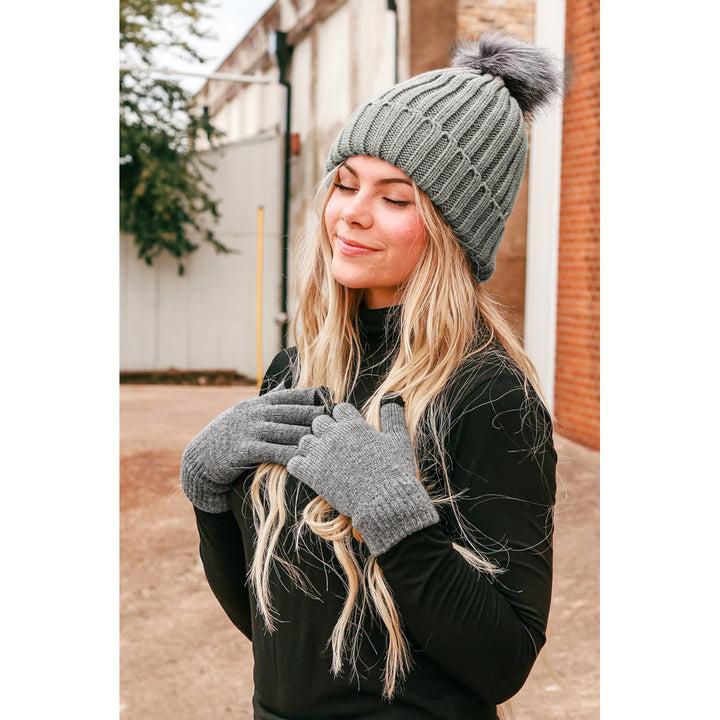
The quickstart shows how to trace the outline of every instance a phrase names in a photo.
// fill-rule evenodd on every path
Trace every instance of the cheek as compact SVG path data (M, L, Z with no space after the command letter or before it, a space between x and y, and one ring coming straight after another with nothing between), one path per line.
M422 234L418 234L407 251L408 259L408 263L410 267L410 272L412 272L419 263L424 253L425 248L427 244L427 239Z
M425 232L420 220L409 223L405 223L401 226L397 228L394 234L398 241L398 249L405 253L412 258L418 259L422 253L427 241Z
M323 217L325 225L328 230L329 231L339 220L342 209L341 204L334 193L329 199L326 205Z
M428 241L423 228L419 225L415 225L409 228L405 225L405 232L396 236L399 241L395 247L396 266L400 271L403 282L414 271L421 259Z

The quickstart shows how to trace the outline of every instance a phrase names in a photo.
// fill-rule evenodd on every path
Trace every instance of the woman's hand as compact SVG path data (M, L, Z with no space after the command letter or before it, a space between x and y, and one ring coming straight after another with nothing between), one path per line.
M183 453L181 468L181 484L184 492L195 506L207 512L223 512L230 509L228 494L232 482L245 470L253 468L263 463L274 463L285 465L297 452L300 439L311 432L311 422L325 411L322 394L311 388L294 388L275 391L239 403L219 415L190 442Z
M372 555L381 554L411 533L438 522L439 518L430 498L416 476L413 445L406 426L403 407L394 401L381 405L380 414L382 431L375 430L350 403L337 404L331 415L317 416L312 423L312 435L307 435L299 441L299 453L287 463L288 471L315 491L341 513L350 517L354 527L361 533Z

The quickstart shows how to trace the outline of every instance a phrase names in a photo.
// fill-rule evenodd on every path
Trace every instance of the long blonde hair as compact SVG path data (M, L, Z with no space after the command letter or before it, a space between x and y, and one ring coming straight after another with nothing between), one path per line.
M499 343L523 374L524 379L540 391L535 371L497 302L475 280L467 256L437 208L415 187L416 207L425 228L428 241L418 265L402 288L398 341L388 373L361 410L367 421L379 430L379 402L388 392L403 396L407 424L418 457L432 447L433 475L442 479L441 484L420 476L435 503L448 505L460 533L453 547L480 573L495 574L501 570L484 555L457 510L445 465L443 423L448 414L442 393L460 365L473 355L479 358ZM354 673L363 615L369 603L386 630L387 643L384 673L384 696L391 698L409 668L409 651L392 593L375 558L364 552L349 518L338 513L323 499L317 496L306 505L299 522L289 513L286 495L287 469L278 465L263 465L256 471L250 490L257 540L249 576L259 610L269 631L276 627L269 582L273 568L285 570L297 585L309 593L303 574L277 543L288 522L293 521L297 538L305 527L331 545L347 589L344 604L331 636L332 672L339 674L347 660ZM331 271L332 248L322 217L332 190L330 173L321 185L316 200L316 228L303 236L297 255L303 263L296 272L300 282L298 309L292 325L298 353L292 380L294 387L328 387L335 402L346 401L358 378L361 352L357 315L363 291L344 287L334 280Z

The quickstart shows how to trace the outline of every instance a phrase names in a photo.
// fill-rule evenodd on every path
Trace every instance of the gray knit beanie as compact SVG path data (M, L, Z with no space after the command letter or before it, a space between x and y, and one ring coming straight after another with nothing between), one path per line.
M441 212L467 253L478 281L487 281L494 272L497 249L518 193L526 166L528 144L526 124L538 109L548 103L559 93L562 83L562 71L559 63L549 52L511 37L493 33L472 41L463 41L456 50L451 67L423 73L397 85L357 109L336 138L326 162L326 174L351 156L368 155L382 159L399 168L425 192Z

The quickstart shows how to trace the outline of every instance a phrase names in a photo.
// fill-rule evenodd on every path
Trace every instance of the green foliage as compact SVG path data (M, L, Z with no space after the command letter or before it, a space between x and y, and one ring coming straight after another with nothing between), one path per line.
M221 252L230 252L214 235L211 225L219 218L218 201L211 198L212 188L203 178L202 169L211 167L195 149L195 142L201 132L213 143L220 135L206 115L197 116L191 112L193 97L174 80L139 72L123 71L120 75L120 229L134 236L139 257L149 264L164 251L178 259L178 270L181 275L185 267L179 259L199 248L199 241L208 242ZM203 61L191 43L208 35L199 25L207 16L201 12L209 0L120 0L120 48L122 65L155 65L155 52L161 49L181 59Z

